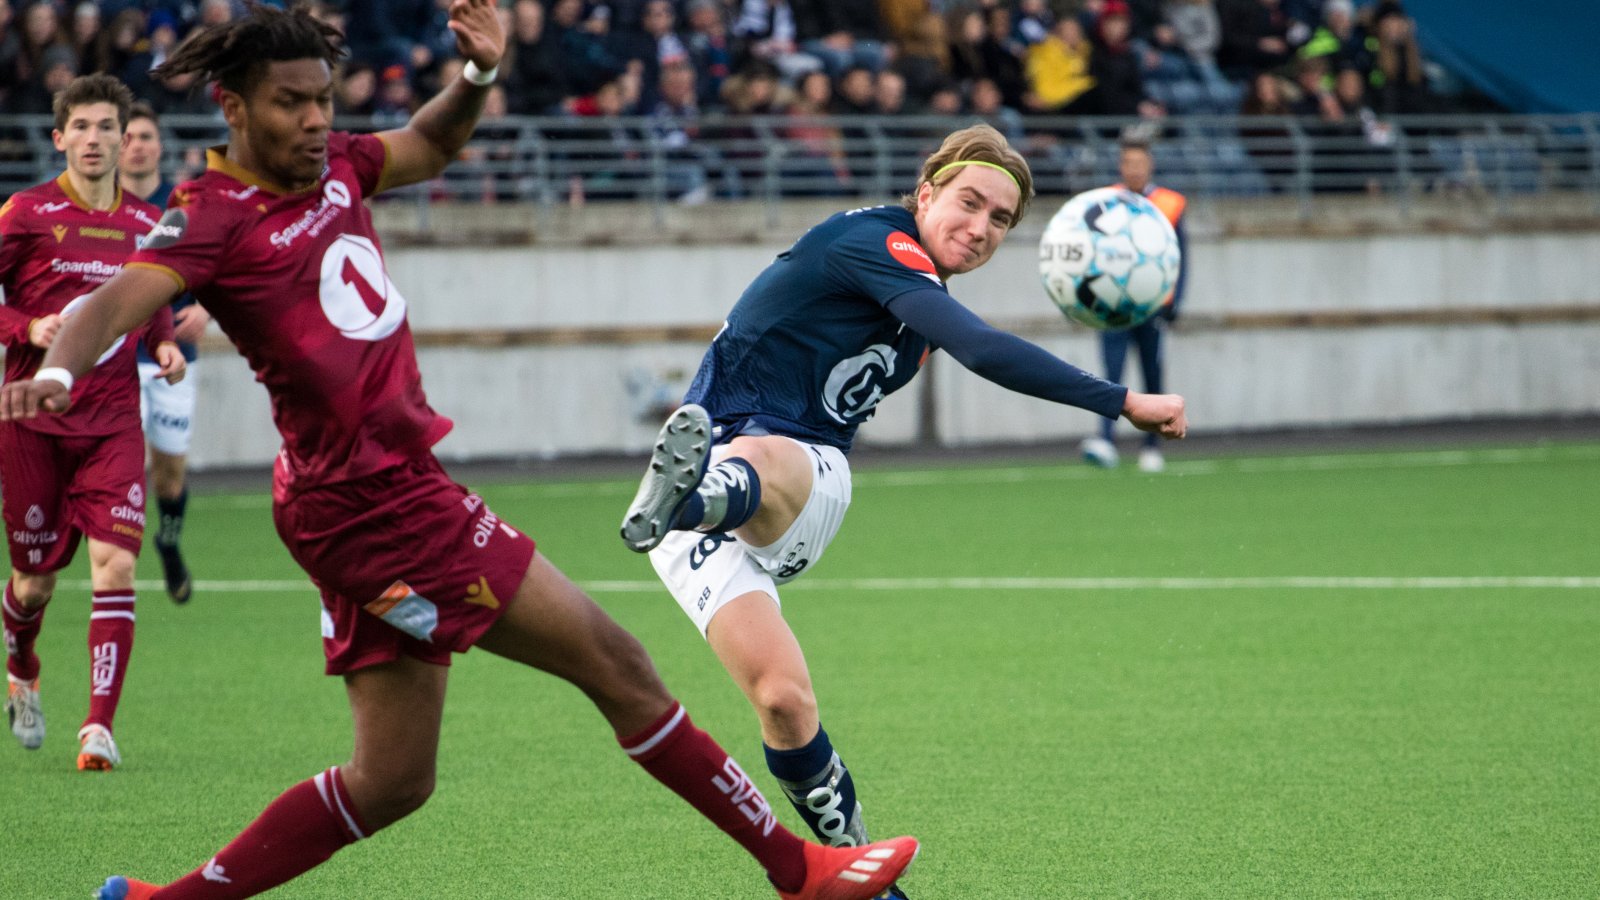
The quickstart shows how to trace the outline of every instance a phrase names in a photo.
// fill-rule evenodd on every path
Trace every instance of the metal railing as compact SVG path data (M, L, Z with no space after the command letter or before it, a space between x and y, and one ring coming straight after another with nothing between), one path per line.
M696 119L622 118L506 118L483 122L465 153L439 180L408 189L415 202L531 203L545 205L622 201L660 206L716 199L773 203L804 197L892 198L913 186L922 160L948 132L976 121L973 117L705 117ZM1546 192L1574 192L1592 196L1600 213L1600 114L1556 116L1410 116L1331 123L1286 117L1174 117L1163 122L1155 148L1160 182L1196 197L1290 196L1308 206L1318 197L1341 194L1385 194L1399 199L1452 190L1500 199ZM1116 180L1117 138L1133 119L1039 117L995 122L1029 158L1040 195L1067 195ZM51 144L48 117L0 117L0 196L54 176L64 163ZM200 171L205 146L225 142L227 128L216 117L166 117L166 173L178 179ZM387 128L389 123L349 120L338 127L361 131Z

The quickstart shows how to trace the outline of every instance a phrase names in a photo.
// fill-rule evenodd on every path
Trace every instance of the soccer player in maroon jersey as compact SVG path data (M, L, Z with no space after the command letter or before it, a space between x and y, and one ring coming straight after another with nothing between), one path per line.
M39 693L40 660L33 649L60 570L71 562L81 537L87 537L93 597L88 640L92 664L89 712L79 734L78 769L110 770L121 761L112 728L134 635L134 572L145 523L143 453L134 339L120 339L86 361L66 414L43 419L0 422L0 491L12 565L1 603L7 652L7 712L13 734L26 749L38 749L46 734ZM112 277L160 215L159 210L119 189L116 166L133 95L109 74L77 77L54 98L54 143L68 164L59 178L14 194L0 209L0 280L6 303L0 306L0 339L5 345L5 382L22 382L34 376L46 352L83 297ZM171 312L162 312L149 336L163 377L182 378L185 363L172 339ZM124 332L152 317L148 314L127 321Z
M284 542L321 591L327 672L344 677L356 731L352 758L288 789L234 840L197 870L164 887L115 876L96 894L104 900L209 900L252 896L289 880L420 807L433 788L441 714L451 653L474 646L562 677L589 695L631 757L754 855L784 898L869 898L892 883L918 849L911 837L849 849L807 843L778 824L762 794L723 749L693 725L657 676L646 651L536 550L533 542L446 475L429 449L452 425L425 402L406 316L406 301L386 273L365 198L386 189L433 178L458 154L472 133L505 43L491 0L452 0L448 16L467 70L398 129L373 136L331 132L331 64L342 55L337 33L300 9L255 6L247 16L191 35L156 71L157 77L192 73L217 84L230 142L210 153L207 172L181 188L140 252L61 332L37 377L0 388L0 419L20 421L68 407L67 386L123 330L190 289L266 384L284 444L274 469L274 520Z

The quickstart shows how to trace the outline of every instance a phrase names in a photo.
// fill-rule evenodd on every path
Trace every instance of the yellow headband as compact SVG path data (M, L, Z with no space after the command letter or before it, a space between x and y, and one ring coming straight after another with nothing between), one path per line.
M1015 175L1003 166L990 162L978 160L960 160L946 165L935 171L928 181L933 182L940 176L952 169L972 165L986 167L1003 173L1021 190L1020 183Z

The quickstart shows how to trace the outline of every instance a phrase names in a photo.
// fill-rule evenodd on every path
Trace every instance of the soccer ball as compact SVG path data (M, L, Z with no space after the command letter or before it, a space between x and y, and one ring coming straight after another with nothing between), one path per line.
M1140 325L1171 301L1180 270L1180 253L1175 231L1164 215L1147 198L1125 189L1110 187L1085 192L1068 200L1047 224L1040 242L1040 276L1046 291L1057 307L1071 319L1099 330L1122 330Z

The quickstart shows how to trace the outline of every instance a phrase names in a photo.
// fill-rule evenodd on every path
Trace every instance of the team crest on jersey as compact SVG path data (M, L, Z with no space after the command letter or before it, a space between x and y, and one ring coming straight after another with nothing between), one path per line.
M826 413L841 424L860 423L872 418L877 404L886 396L883 386L895 372L897 350L885 344L874 344L858 355L844 360L834 366L825 383L822 399Z
M348 186L338 180L331 180L325 183L323 191L325 200L333 205L343 209L349 209L352 203L352 197Z
M144 492L143 488L140 484L136 483L131 485L127 493L127 498L129 503L136 506L141 505L144 499Z
M43 511L39 505L35 504L29 506L25 514L25 527L30 530L37 530L43 527L45 519Z
M406 301L388 276L376 245L368 238L358 235L342 234L332 241L323 256L319 297L325 316L345 337L357 340L378 341L392 335L403 323L406 311Z

